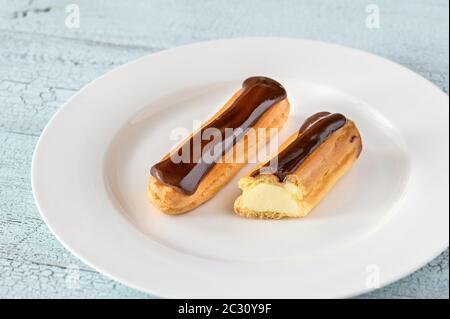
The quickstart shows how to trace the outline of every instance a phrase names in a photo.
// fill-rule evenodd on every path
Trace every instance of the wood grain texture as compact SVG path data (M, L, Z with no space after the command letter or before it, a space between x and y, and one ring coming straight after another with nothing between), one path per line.
M115 0L91 1L87 0L69 1L80 5L80 29L70 29L64 26L66 2L54 0L0 0L0 297L32 298L145 298L152 297L117 283L90 269L64 249L51 234L40 218L32 196L29 176L32 153L40 132L60 105L85 84L113 68L150 53L182 44L211 39L246 36L284 36L308 38L337 43L373 52L402 64L427 78L448 93L449 18L447 0L423 1L419 0L377 1L342 0L338 1L318 0L303 1L299 0L197 1L177 0L121 1ZM395 283L359 298L449 298L449 258L448 250L419 271ZM376 3L380 9L380 29L369 29L365 27L367 3Z

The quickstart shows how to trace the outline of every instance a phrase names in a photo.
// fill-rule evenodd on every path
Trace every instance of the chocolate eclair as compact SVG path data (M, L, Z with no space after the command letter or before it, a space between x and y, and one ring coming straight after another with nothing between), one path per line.
M246 217L276 219L288 217L304 217L311 211L336 183L352 166L362 151L362 143L360 134L354 123L341 114L325 112L320 112L308 118L296 133L292 135L281 145L277 155L267 162L255 169L246 176L240 179L239 186L244 193L235 200L234 209L237 214Z
M272 79L265 77L251 77L244 81L241 87L214 116L203 124L200 129L194 132L184 141L172 151L162 158L162 160L151 167L148 185L148 197L160 210L168 214L180 214L194 209L212 197L246 164L248 160L262 145L266 144L275 133L285 125L289 112L289 104L286 92L282 85Z

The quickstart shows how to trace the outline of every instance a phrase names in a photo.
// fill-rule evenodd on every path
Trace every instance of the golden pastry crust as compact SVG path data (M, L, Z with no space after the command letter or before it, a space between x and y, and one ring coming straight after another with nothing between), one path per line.
M257 211L250 209L243 204L243 195L239 196L234 203L234 209L236 214L244 217L268 219L277 219L289 217L304 217L312 210L337 182L352 166L362 151L362 143L360 134L353 121L348 120L346 124L335 132L314 151L296 170L293 174L288 175L284 182L279 182L278 178L274 175L263 174L252 177L252 172L260 168L264 163L250 172L248 175L240 179L239 186L243 191L249 190L259 184L264 183L283 187L285 183L292 183L297 189L295 199L301 208L300 212L294 216L282 212L270 211ZM296 138L297 132L287 139L280 148L278 154L291 143Z
M260 117L253 127L254 129L265 128L266 132L265 138L259 138L256 129L256 140L257 142L249 145L248 140L245 136L232 147L221 159L227 158L228 153L235 154L236 158L243 158L244 160L237 163L230 163L224 160L215 164L205 177L201 181L195 193L191 195L186 195L169 186L162 184L159 180L152 176L149 177L147 192L150 201L166 214L174 215L187 212L199 206L211 198L226 184L231 180L246 163L251 156L263 145L269 141L273 132L270 128L280 129L283 127L288 117L290 105L286 98L275 104ZM211 119L204 123L202 127L206 126L216 118L230 106L237 98L241 92L240 89ZM169 152L163 159L171 155ZM193 135L190 135L187 140Z

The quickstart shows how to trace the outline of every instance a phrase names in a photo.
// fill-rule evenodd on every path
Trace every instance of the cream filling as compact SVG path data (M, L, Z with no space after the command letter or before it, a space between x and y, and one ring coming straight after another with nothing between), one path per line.
M250 188L243 191L241 203L244 207L257 212L273 212L282 213L288 216L296 217L297 216L302 215L302 209L298 199L298 189L296 185L290 182L280 185L265 183L260 183Z

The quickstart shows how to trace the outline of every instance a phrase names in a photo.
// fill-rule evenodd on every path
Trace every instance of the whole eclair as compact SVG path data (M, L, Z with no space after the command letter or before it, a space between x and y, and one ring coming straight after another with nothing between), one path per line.
M180 214L194 209L215 195L247 162L250 157L254 155L261 146L267 143L277 130L282 128L286 121L289 113L289 104L285 89L277 82L267 77L251 77L244 81L241 89L236 92L217 113L171 152L164 156L161 161L151 167L148 185L148 197L160 210L168 214Z
M246 217L276 219L288 217L304 217L311 211L336 183L352 166L362 151L362 143L360 134L354 123L341 114L332 114L328 112L320 112L307 119L298 131L288 138L279 149L278 154L268 162L256 168L246 176L240 179L239 186L244 193L235 200L234 209L237 214Z

